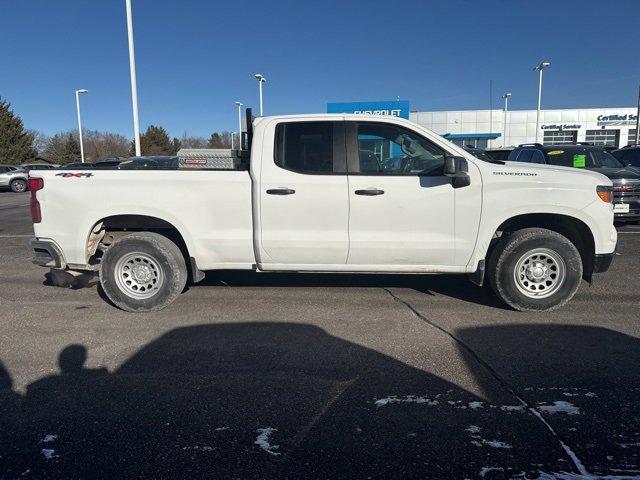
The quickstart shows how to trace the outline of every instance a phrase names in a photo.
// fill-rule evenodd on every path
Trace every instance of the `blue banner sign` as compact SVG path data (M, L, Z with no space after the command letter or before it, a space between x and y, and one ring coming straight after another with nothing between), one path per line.
M375 101L373 102L353 102L327 103L327 113L350 113L389 116L392 116L409 119L409 101Z

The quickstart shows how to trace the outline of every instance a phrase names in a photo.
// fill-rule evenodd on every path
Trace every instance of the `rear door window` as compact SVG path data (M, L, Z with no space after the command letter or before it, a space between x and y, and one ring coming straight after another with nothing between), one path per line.
M277 125L276 132L275 164L284 169L305 174L321 174L344 173L346 169L344 157L344 138L340 139L343 122L319 121L312 122L290 122Z

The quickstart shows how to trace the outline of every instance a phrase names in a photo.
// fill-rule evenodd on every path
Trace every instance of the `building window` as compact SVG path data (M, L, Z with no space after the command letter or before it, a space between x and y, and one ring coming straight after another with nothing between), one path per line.
M475 148L486 149L488 146L488 139L484 138L456 138L451 140L453 143L461 147L469 146Z
M585 140L586 142L594 145L603 146L618 146L619 130L604 130L587 130Z
M543 142L544 145L566 145L575 144L577 140L577 130L550 131L544 131Z
M636 129L629 129L628 132L628 140L627 145L635 145L636 143Z

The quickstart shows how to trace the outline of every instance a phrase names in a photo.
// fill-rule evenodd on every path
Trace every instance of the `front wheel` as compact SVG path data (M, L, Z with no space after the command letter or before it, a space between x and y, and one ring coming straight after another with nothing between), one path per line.
M172 302L184 289L187 279L187 270L184 257L177 245L167 238L155 233L143 232L128 235L121 238L108 248L102 258L100 269L100 282L105 293L114 305L128 312L146 312L160 310Z
M550 230L539 228L530 228L517 231L502 239L494 248L489 257L488 272L489 281L495 293L506 303L518 311L534 311L551 310L561 307L573 297L580 284L582 276L582 261L579 253L574 244L561 234Z
M15 179L17 180L13 180L10 184L10 187L13 192L20 193L25 192L27 189L27 184L26 180L22 179Z

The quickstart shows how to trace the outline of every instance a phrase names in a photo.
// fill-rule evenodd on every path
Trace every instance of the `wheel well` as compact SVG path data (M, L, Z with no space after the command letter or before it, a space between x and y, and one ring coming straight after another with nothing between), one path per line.
M595 244L593 235L589 227L583 222L575 217L559 214L525 214L510 218L504 222L497 228L492 242L487 253L487 259L491 250L499 238L525 228L543 228L554 231L568 238L576 247L580 254L583 266L583 278L588 281L591 281L595 251Z
M188 249L183 237L179 231L175 226L168 222L159 218L145 215L114 215L116 216L105 217L95 224L91 230L87 241L86 252L89 265L98 265L103 254L109 247L114 242L119 238L129 233L142 231L149 232L154 232L166 237L175 243L181 251L185 259L185 262L191 274L191 263Z

